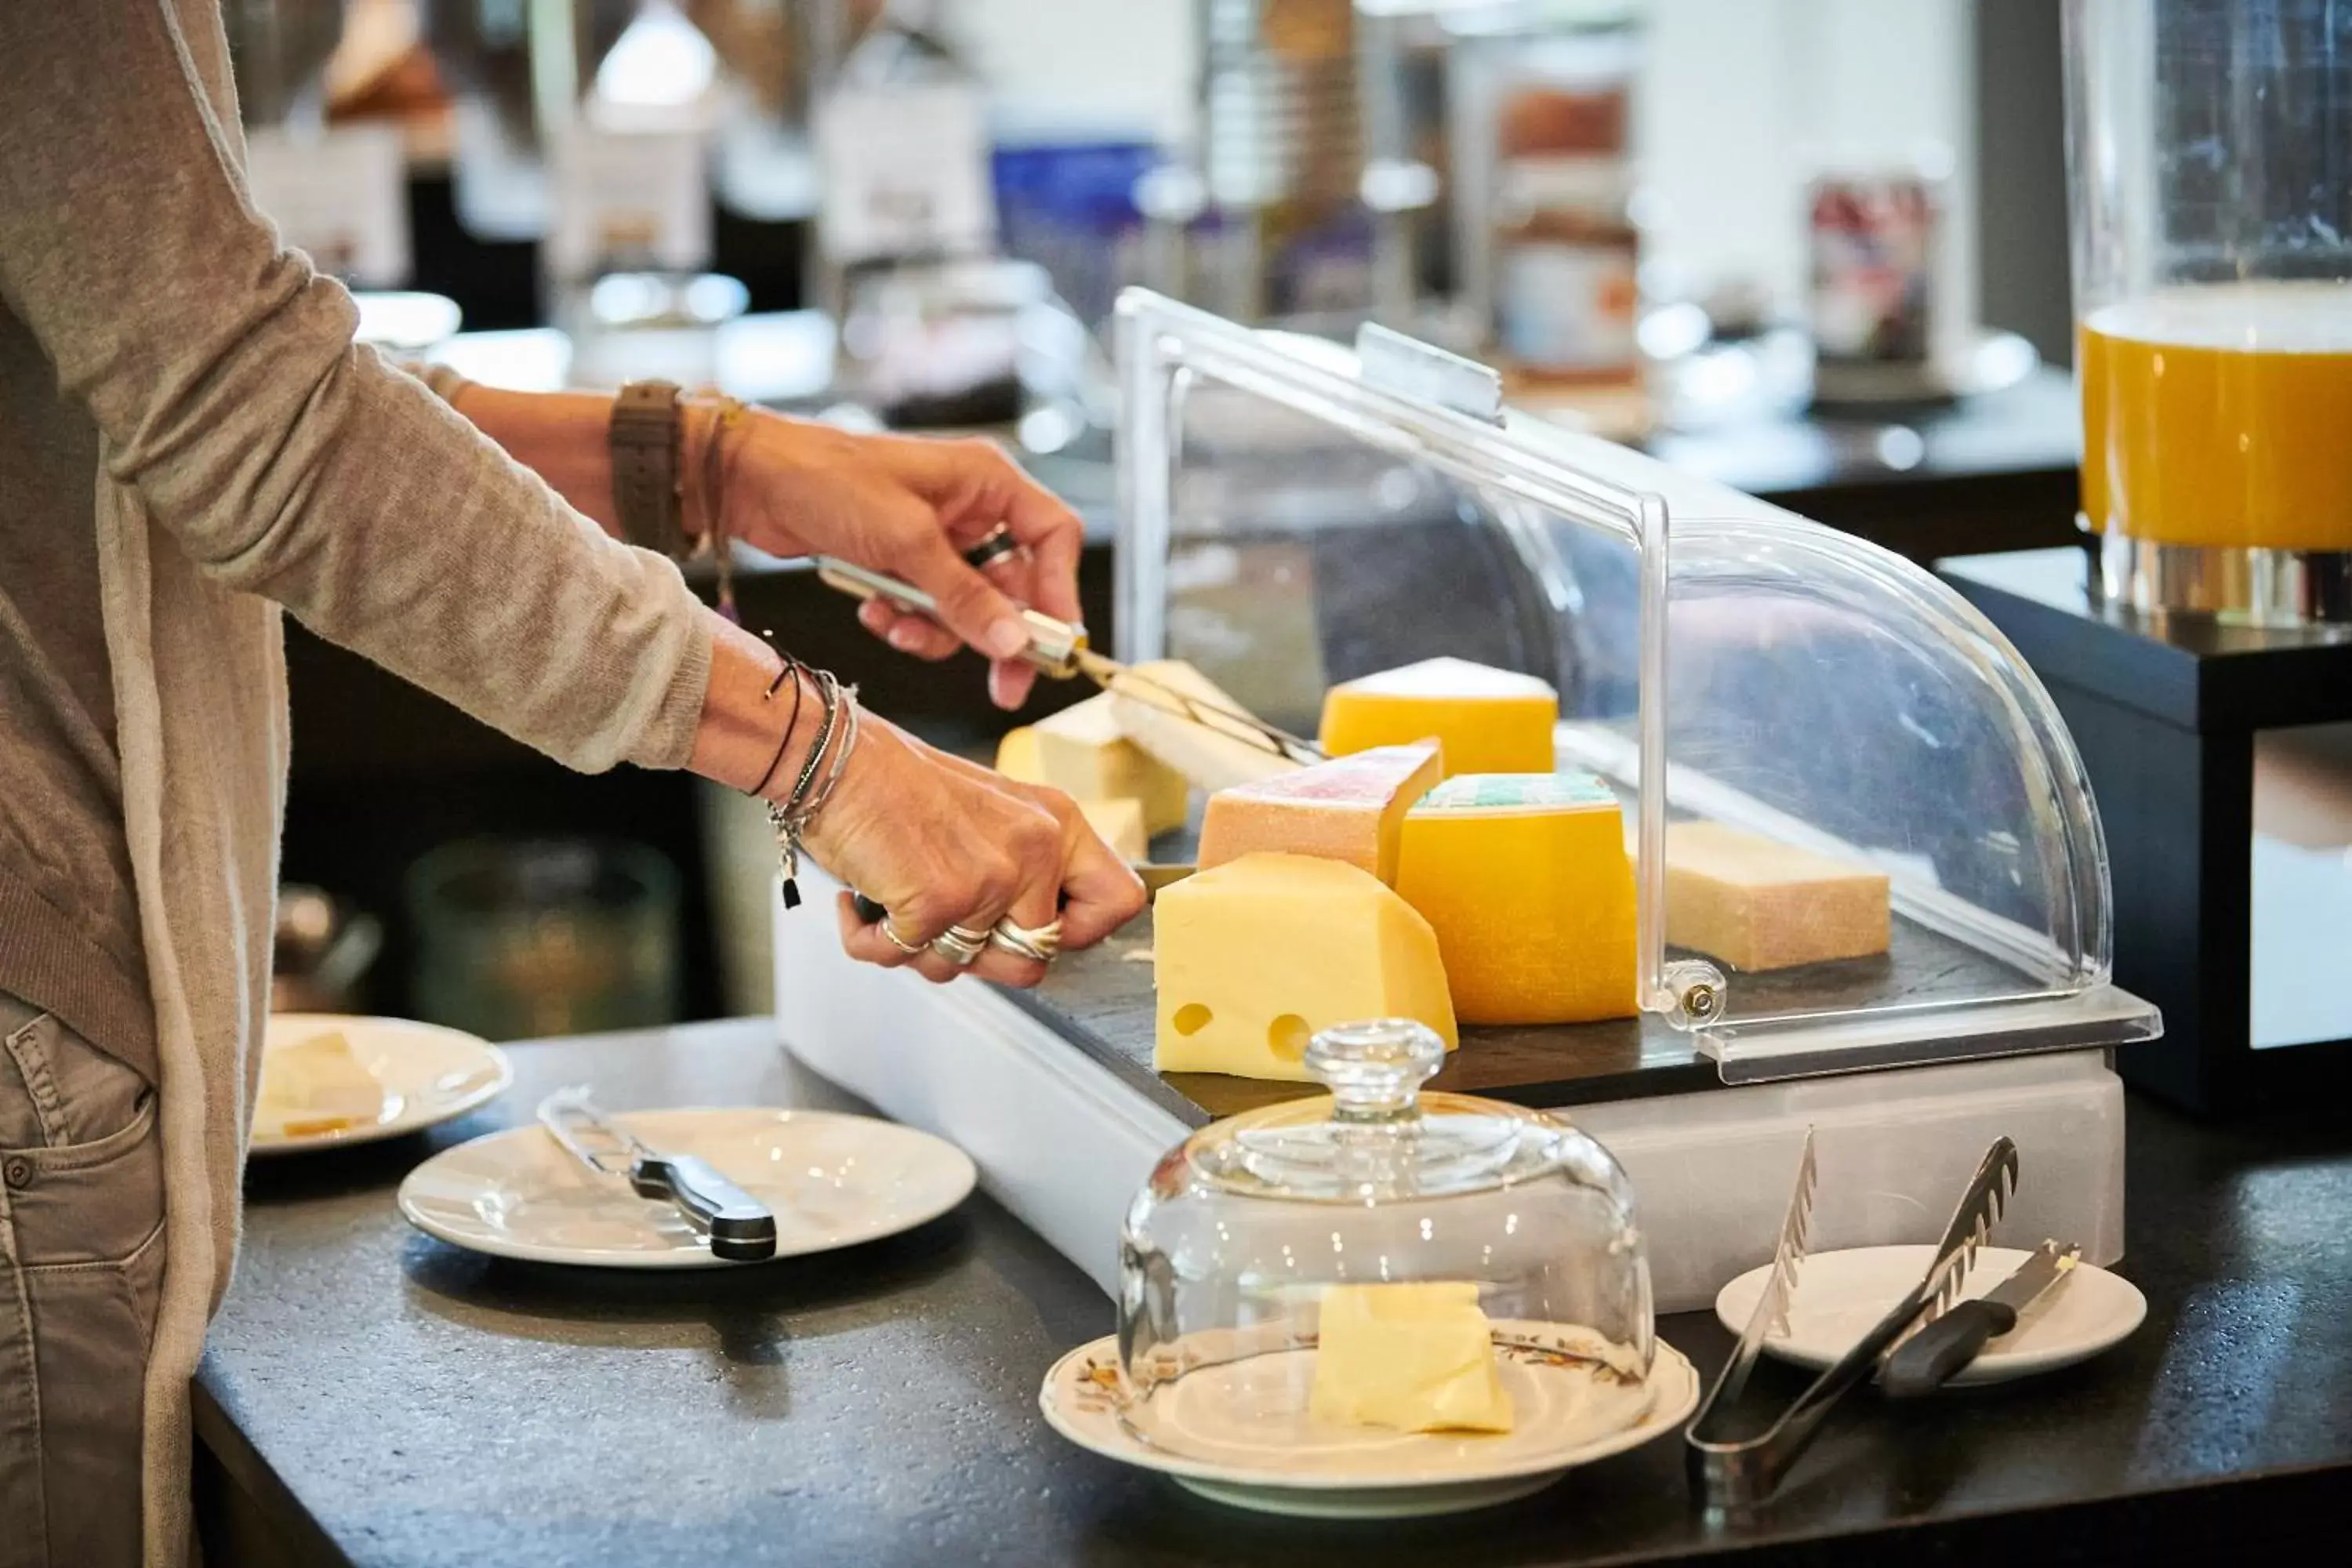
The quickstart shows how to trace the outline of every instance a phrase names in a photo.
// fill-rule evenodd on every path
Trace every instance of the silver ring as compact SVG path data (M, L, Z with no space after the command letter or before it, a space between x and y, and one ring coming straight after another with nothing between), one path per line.
M1001 920L990 934L991 942L1015 955L1050 964L1059 953L1063 927L1062 920L1057 919L1040 928L1024 928L1007 917Z
M919 955L925 950L923 944L910 942L901 937L896 931L890 916L887 912L877 923L882 933L890 943L903 952L912 955Z
M969 967L985 952L989 940L988 933L975 932L962 927L950 927L949 931L929 943L932 950L959 967Z

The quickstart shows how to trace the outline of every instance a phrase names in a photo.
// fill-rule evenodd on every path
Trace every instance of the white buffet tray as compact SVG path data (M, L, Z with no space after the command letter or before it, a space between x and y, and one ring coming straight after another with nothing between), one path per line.
M2100 1049L1862 1073L1581 1105L1561 1113L1605 1143L1633 1181L1661 1313L1709 1308L1723 1283L1767 1258L1787 1200L1804 1127L1815 1127L1822 1177L1811 1241L1814 1250L1933 1240L1990 1141L2007 1134L2021 1150L2021 1187L1995 1239L2029 1247L2049 1235L2081 1242L2085 1261L2112 1265L2123 1247L2124 1109L2121 1085ZM1118 1239L1126 1207L1160 1157L1191 1131L1185 1123L994 990L976 981L937 986L910 973L857 964L844 955L828 910L833 886L806 868L811 907L775 920L775 995L780 1039L799 1060L898 1120L956 1142L975 1160L985 1190L1105 1289L1116 1291Z

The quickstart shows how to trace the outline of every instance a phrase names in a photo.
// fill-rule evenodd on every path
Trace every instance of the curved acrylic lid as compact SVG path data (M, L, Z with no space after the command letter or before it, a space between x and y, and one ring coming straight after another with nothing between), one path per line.
M2155 1010L2110 985L2109 882L2098 813L2072 741L2049 695L1997 629L1917 563L1637 453L1501 406L1493 372L1388 335L1310 349L1134 290L1120 304L1118 656L1186 658L1271 723L1312 733L1330 686L1433 658L1457 658L1542 678L1559 690L1559 766L1592 772L1617 794L1637 892L1636 990L1643 1034L1686 1035L1736 1081L2124 1042L2157 1032ZM1740 890L1759 881L1802 890L1777 902Z
M1184 1154L1193 1172L1209 1186L1240 1196L1363 1205L1487 1192L1526 1182L1570 1163L1572 1152L1599 1152L1589 1140L1534 1111L1465 1095L1422 1095L1421 1085L1443 1067L1446 1047L1428 1026L1409 1019L1383 1019L1335 1026L1317 1033L1305 1050L1305 1064L1332 1096L1287 1102L1213 1124L1190 1138Z

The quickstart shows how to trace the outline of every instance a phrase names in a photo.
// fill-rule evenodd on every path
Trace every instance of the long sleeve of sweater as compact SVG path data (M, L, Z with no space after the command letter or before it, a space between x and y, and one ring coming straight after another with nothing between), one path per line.
M39 341L67 394L86 405L101 433L108 473L131 489L208 576L281 603L307 626L576 768L683 764L709 678L705 615L668 561L614 542L411 378L352 340L357 316L346 291L282 246L246 190L233 106L215 101L203 82L226 79L213 7L165 0L105 0L96 5L0 4L0 296Z

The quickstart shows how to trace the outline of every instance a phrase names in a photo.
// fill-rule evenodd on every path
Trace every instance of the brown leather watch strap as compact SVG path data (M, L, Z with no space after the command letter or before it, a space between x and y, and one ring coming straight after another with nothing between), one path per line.
M614 493L623 536L629 542L676 558L685 552L679 477L682 439L682 418L677 384L664 381L641 381L626 384L615 397L609 429Z

